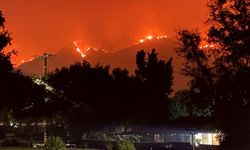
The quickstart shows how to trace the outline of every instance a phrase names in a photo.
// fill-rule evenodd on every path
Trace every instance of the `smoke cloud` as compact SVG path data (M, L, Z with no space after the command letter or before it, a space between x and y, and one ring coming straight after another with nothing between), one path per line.
M0 0L0 8L6 18L6 25L8 29L12 34L13 39L13 47L19 51L19 58L24 58L44 52L49 52L54 53L59 49L76 40L82 40L87 44L105 48L113 52L118 49L132 44L142 37L149 34L166 34L172 37L176 37L176 30L190 28L196 28L203 29L207 11L206 6L206 0L177 0L173 1L167 0L32 0Z

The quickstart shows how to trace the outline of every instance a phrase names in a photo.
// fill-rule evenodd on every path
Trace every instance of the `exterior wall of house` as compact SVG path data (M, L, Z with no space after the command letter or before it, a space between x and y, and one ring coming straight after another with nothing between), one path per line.
M147 133L146 135L142 135L142 139L141 140L142 143L163 143L174 142L178 142L191 143L192 141L192 139L191 134L181 133L182 134L178 133L163 132L161 132L156 133Z
M184 133L175 133L159 132L157 133L149 133L143 136L143 139L140 141L143 143L162 143L175 142L179 142L188 143L192 144L192 135L188 133L182 132ZM198 144L198 145L202 144L203 145L219 145L219 141L217 137L218 137L218 133L212 132L208 132L204 133L196 133L194 136L194 143Z
M218 133L212 132L210 133L199 133L195 135L195 142L199 144L210 145L219 145Z

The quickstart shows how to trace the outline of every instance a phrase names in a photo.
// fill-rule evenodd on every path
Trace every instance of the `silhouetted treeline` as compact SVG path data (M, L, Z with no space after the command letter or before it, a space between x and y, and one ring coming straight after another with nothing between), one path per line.
M138 52L135 62L138 65L134 76L125 69L117 68L111 70L109 66L98 65L92 66L86 61L76 63L68 67L59 69L45 77L41 78L25 76L20 72L14 70L10 60L11 55L15 55L15 50L7 54L3 52L3 48L10 44L11 39L8 32L4 26L5 18L0 13L0 26L1 30L0 39L0 101L0 122L7 126L13 125L20 126L22 122L28 125L34 123L40 123L46 121L49 127L60 125L64 127L68 132L70 130L75 137L81 139L81 131L95 126L123 124L150 124L165 123L168 119L169 96L172 91L173 74L172 59L167 60L169 61L158 60L157 54L154 49L149 54L142 50Z
M189 87L187 89L177 92L170 102L169 96L172 90L173 71L171 60L166 61L158 60L157 55L155 50L147 54L143 51L138 51L135 62L137 66L135 71L135 75L131 75L126 69L116 68L111 70L109 66L104 66L100 65L92 66L87 61L79 62L69 67L58 70L43 79L37 80L24 76L18 72L14 71L10 61L10 57L12 53L6 54L2 51L5 46L9 44L10 38L8 33L4 26L4 19L0 13L0 43L0 89L1 109L0 116L1 122L24 120L38 121L46 118L49 123L62 125L74 135L74 137L80 139L82 135L81 131L85 130L89 128L107 124L111 125L131 123L132 124L150 124L165 123L169 118L174 119L186 117L196 120L208 119L213 124L215 128L221 131L221 149L226 150L233 149L242 150L249 149L250 129L250 29L250 4L249 0L215 0L208 3L210 12L208 21L209 29L204 39L199 32L186 30L178 32L180 45L176 52L185 59L183 71L183 75L190 77Z
M97 65L93 67L86 61L72 65L68 68L63 68L52 73L48 78L48 83L59 92L63 95L61 102L64 101L72 103L75 108L71 111L73 118L77 118L77 121L85 123L88 122L94 122L99 124L112 123L123 123L127 122L136 123L158 123L165 122L168 118L168 97L171 91L172 81L172 70L171 59L167 62L157 60L157 55L154 49L151 53L147 54L143 51L138 52L137 57L137 62L141 61L146 62L142 65L138 65L136 76L129 75L129 72L125 69L116 68L112 70L107 66ZM141 53L145 57L140 58ZM56 105L60 107L60 102ZM139 72L144 72L143 74Z

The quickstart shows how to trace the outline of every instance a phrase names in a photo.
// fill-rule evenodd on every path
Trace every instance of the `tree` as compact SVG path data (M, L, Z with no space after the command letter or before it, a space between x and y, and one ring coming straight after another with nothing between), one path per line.
M203 39L198 32L181 31L179 32L180 38L179 38L181 46L177 51L177 52L186 59L184 70L184 74L191 77L189 94L192 101L196 108L202 111L202 116L211 116L217 124L217 126L223 133L223 140L221 144L221 149L247 149L250 147L249 142L245 139L249 139L250 131L248 127L250 124L249 106L250 94L250 82L249 78L250 72L249 58L250 48L250 18L250 2L247 0L214 0L209 2L210 16L207 23L210 25L207 36L203 41ZM203 42L209 44L205 47L201 47Z
M0 121L7 123L10 115L9 110L10 109L6 106L6 102L5 99L2 98L6 96L2 95L7 93L4 90L5 86L6 86L5 82L6 78L11 71L13 71L13 67L10 61L10 59L11 53L5 54L4 52L4 48L8 45L10 44L11 39L9 34L5 27L5 19L3 16L2 12L0 10L0 82L1 100L0 104L1 114L1 119Z
M1 40L0 45L0 51L2 54L4 47L6 47L9 43L10 45L11 37L10 39L10 34L8 32L5 27L5 18L4 18L2 13L0 10L0 42Z
M213 99L214 82L216 81L216 74L213 70L213 66L211 66L211 62L210 61L215 58L212 58L213 55L207 54L205 52L200 46L201 44L201 38L199 33L195 32L190 32L185 30L178 33L180 37L179 39L181 47L176 50L178 54L186 59L186 62L184 62L183 75L192 77L191 78L191 80L189 84L190 87L189 92L189 96L192 101L193 105L187 108L193 112L190 113L195 114L199 114L199 116L207 116L211 114L213 103L212 101Z
M49 137L45 144L45 149L48 150L66 150L66 145L62 139L58 137Z
M190 115L189 111L192 112L192 110L188 110L188 108L193 108L190 105L190 101L188 93L188 91L184 91L184 90L182 91L177 91L174 96L175 97L171 98L170 102L169 111L170 111L169 113L170 119L174 120L180 118L190 116Z
M157 59L157 55L155 51L151 52L148 59L155 58L156 60L147 60L146 76L131 76L126 69L114 68L111 72L109 66L104 66L100 65L92 66L86 61L76 63L67 68L60 69L49 75L48 82L57 92L59 96L56 104L55 109L59 110L58 106L66 107L66 111L63 116L65 117L71 130L75 135L75 137L81 137L80 129L84 132L90 127L99 126L105 124L118 124L129 123L134 124L149 123L157 123L165 121L168 119L168 95L170 94L172 82L172 70L171 59L167 62ZM63 105L65 101L76 105Z
M120 150L135 150L135 146L134 145L131 141L127 140L121 140L117 142L117 149Z
M10 35L6 29L5 26L5 18L3 16L1 10L0 13L0 70L1 68L0 73L1 74L5 73L3 72L8 72L13 70L13 67L10 61L10 59L11 53L5 54L4 52L4 48L8 45L9 45L11 40Z
M151 114L148 115L152 117L154 121L151 122L157 122L165 120L164 118L168 119L168 113L169 97L168 97L172 91L173 75L172 59L171 57L168 61L158 60L157 54L155 49L154 48L151 52L146 55L145 51L142 50L137 53L136 57L136 61L137 69L135 70L136 76L143 84L144 89L144 93L147 93L144 100L144 105L148 108L146 109L151 110Z
M1 92L0 97L1 101L0 102L0 109L5 111L3 113L9 116L14 119L22 119L32 115L27 113L34 105L38 103L42 104L44 101L44 92L43 87L36 85L33 81L31 77L25 76L19 71L14 70L13 66L10 59L13 54L16 54L15 50L8 53L4 52L6 46L10 45L11 39L10 35L5 27L5 19L0 11L0 90ZM6 119L5 122L9 122ZM7 118L9 117L5 117L5 119Z
M135 71L137 77L146 83L150 85L154 89L160 90L161 92L167 94L165 95L169 95L172 91L173 77L172 75L173 71L172 62L172 58L171 58L166 62L162 60L158 60L157 54L155 49L154 49L150 52L152 53L147 53L147 57L146 59L146 54L144 50L138 51L137 55L136 56L136 62L137 68Z

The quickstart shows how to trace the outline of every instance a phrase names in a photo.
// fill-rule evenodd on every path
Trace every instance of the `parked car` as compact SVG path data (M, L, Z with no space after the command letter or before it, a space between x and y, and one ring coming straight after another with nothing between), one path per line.
M165 150L192 150L193 149L191 144L190 143L178 142L171 142L166 144L165 144L163 148Z

